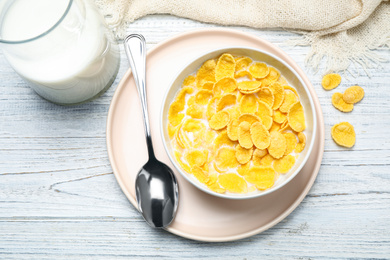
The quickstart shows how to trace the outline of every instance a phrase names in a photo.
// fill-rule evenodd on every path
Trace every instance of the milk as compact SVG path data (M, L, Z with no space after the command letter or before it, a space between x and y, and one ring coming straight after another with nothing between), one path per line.
M15 71L29 83L38 94L53 102L61 104L75 104L89 100L105 91L111 84L115 78L119 64L119 54L118 47L111 36L95 6L88 1L76 0L69 6L69 0L14 0L9 2L1 23L1 38L10 41L21 41L35 37L37 39L29 40L23 43L3 44L5 56ZM36 37L49 30L56 26L44 36Z

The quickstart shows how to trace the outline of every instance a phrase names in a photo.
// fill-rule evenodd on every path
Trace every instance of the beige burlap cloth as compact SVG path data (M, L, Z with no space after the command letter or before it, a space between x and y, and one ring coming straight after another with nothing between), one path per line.
M290 40L289 44L300 45L310 45L311 49L307 56L306 63L315 69L320 69L324 73L346 71L351 71L351 64L359 65L366 69L386 61L376 50L381 49L390 50L390 1L384 0L95 0L96 4L108 18L108 22L119 38L123 37L128 24L141 17L151 14L171 14L176 16L188 18L204 22L228 25L239 25L257 28L281 28L296 31L300 36Z

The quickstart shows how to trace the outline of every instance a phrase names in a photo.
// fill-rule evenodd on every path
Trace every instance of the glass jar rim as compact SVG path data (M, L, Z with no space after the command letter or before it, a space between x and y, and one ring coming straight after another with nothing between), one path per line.
M0 37L0 43L7 44L18 44L27 43L38 39L48 34L52 31L64 20L70 9L72 5L73 1L74 0L67 0L69 1L67 6L64 12L58 20L58 21L48 29L45 31L41 33L36 36L22 40L12 41L14 40L5 40Z

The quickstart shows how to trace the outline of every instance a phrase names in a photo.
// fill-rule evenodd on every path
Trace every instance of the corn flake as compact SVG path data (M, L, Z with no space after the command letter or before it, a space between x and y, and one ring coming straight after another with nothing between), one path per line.
M352 86L348 88L347 88L343 94L343 96L342 97L345 102L350 104L354 104L362 100L364 96L364 90L362 87L358 86Z
M273 158L269 153L267 154L263 157L261 158L260 162L260 166L272 166L274 160L274 156Z
M303 108L300 102L298 102L296 103L290 107L290 109L287 115L288 122L290 127L296 132L301 132L306 129L305 121L305 117Z
M201 120L191 119L187 119L187 120L183 122L182 128L184 131L191 132L197 132L203 130L205 130L205 126L203 122Z
M274 98L274 103L272 109L276 110L277 109L280 107L284 100L285 92L283 86L278 82L274 82L276 83L273 83L268 86L271 90L273 94Z
M253 76L247 71L246 70L243 70L236 72L234 76L236 79L241 78L245 78L245 77L250 80L253 80Z
M226 189L222 188L217 181L218 181L218 175L216 174L210 174L208 180L206 184L209 189L215 192L220 193L225 193L226 191Z
M228 191L234 193L247 193L248 189L247 184L244 179L236 174L232 173L226 173L228 174L223 174L218 176L218 181L220 185Z
M167 126L169 138L171 138L171 140L174 136L178 128L178 126L174 126L169 123L168 122L168 126Z
M221 173L226 173L228 169L221 169L218 167L216 162L214 160L213 164L213 168L214 168L216 172Z
M272 124L271 128L269 130L270 133L274 131L279 131L281 127L282 126L274 121Z
M253 156L258 156L256 157L262 158L268 154L268 153L267 149L260 149L256 148L253 154Z
M212 143L213 145L215 138L216 140L217 135L216 131L209 129L207 129L205 135L206 141L206 145L208 146L212 146Z
M231 121L235 119L238 119L241 114L239 107L240 106L235 106L231 107L226 109L226 110L229 114L230 115L230 119Z
M195 102L201 105L205 105L209 103L209 102L213 96L213 95L212 91L208 90L201 90L197 92L195 96Z
M235 61L232 55L227 53L224 54L219 57L215 70L215 77L216 81L218 81L223 78L227 77L232 78L234 77L235 67L236 66Z
M192 75L190 75L184 79L182 86L195 86L196 78Z
M227 134L230 140L235 141L239 140L238 139L238 133L239 121L238 119L234 119L232 120L231 120L227 127Z
M190 141L190 145L186 147L188 148L187 149L193 148L196 149L201 149L203 146L203 141L201 140L204 140L206 134L206 130L202 130L202 131L197 132L192 135L196 137L192 139L190 139L190 134L186 134L186 139L187 137Z
M290 132L286 133L283 133L286 139L286 150L284 154L285 155L287 155L293 152L296 147L298 142L297 143L297 138L295 134Z
M253 144L250 131L251 125L249 122L245 121L241 123L240 122L238 129L238 140L240 145L245 148L248 149L252 148Z
M183 124L179 131L179 137L186 148L197 148L201 146L202 144L202 140L204 140L206 131L206 127L204 123L200 120L194 119L188 119L183 122Z
M274 112L273 119L276 123L281 124L286 121L287 117L287 114L283 113L279 110L275 110Z
M235 94L224 94L220 99L217 104L217 111L220 111L224 109L233 105L235 105L236 101L237 98Z
M240 111L243 113L254 113L257 111L258 107L257 97L253 94L248 94L250 95L245 95L241 98L240 103Z
M268 85L279 80L280 76L280 72L276 69L273 67L269 66L269 73L264 79L268 80L270 83Z
M233 141L232 141L228 135L226 130L221 131L215 139L214 146L216 151L218 149L222 146L224 146L233 147L236 143Z
M191 166L189 167L199 166L199 167L205 164L207 160L208 152L208 150L191 150L185 153L185 158L188 163Z
M216 113L216 109L217 103L219 99L218 97L213 97L209 102L207 106L206 112L206 116L208 120L210 120L212 116Z
M241 175L241 176L245 176L250 168L251 167L250 162L249 162L245 164L241 164L237 169L237 173Z
M288 85L283 85L283 88L286 90L292 91L296 96L296 97L299 102L299 95L296 89Z
M293 130L290 126L288 120L285 120L281 125L281 127L279 131L281 132L285 132L289 130L293 131Z
M175 99L176 102L181 105L181 110L183 110L185 106L186 96L192 94L194 92L194 88L189 86L184 86L177 95Z
M191 172L196 179L202 183L206 184L209 180L208 174L205 170L198 166L193 166L195 167L191 167Z
M192 87L183 87L177 95L174 102L171 105L168 112L168 119L169 123L175 126L179 125L184 118L184 114L179 112L184 111L185 105L186 95L188 94L192 94L194 90Z
M251 125L250 130L251 138L254 145L259 149L266 149L270 144L270 134L264 125L260 122L256 122Z
M209 125L212 129L217 130L224 129L222 128L226 127L230 120L230 116L228 112L224 111L220 111L213 115L209 121Z
M258 93L259 99L268 105L272 108L274 104L274 97L273 93L270 88L266 87L262 87Z
M240 102L243 96L245 96L245 94L241 93L238 89L237 97L237 101Z
M207 82L215 82L215 70L216 64L215 60L211 59L211 60L206 61L199 69L196 75L196 80L197 88L201 89L203 85Z
M221 170L226 170L229 168L236 168L239 164L239 163L236 158L235 151L235 149L231 147L221 147L217 152L216 154L215 161L217 168Z
M284 86L289 84L288 83L286 79L282 76L280 76L277 81L278 82L282 85Z
M262 84L263 87L267 87L273 83L279 81L277 82L281 83L281 84L285 82L285 79L282 77L280 77L280 72L274 68L269 66L269 74L265 77L266 78L258 79Z
M258 110L256 113L256 114L260 119L263 124L266 128L268 130L270 129L273 123L273 120L272 115L273 111L269 105L262 101L259 101L258 104Z
M196 105L198 104L193 104L188 107L186 111L186 114L193 118L198 119L202 119L204 116L204 112L205 112L202 106Z
M259 81L261 83L261 87L267 87L275 81L272 81L267 78L267 77L266 78L258 79L256 80Z
M293 92L285 90L285 95L284 100L280 107L279 108L280 111L284 113L288 113L288 110L289 112L291 106L297 102L298 102L298 98L297 97Z
M249 162L251 160L253 152L253 148L248 149L244 148L240 145L237 145L235 149L236 151L236 157L237 161L241 164L245 164Z
M278 159L282 157L284 155L287 145L285 136L282 133L278 132L271 132L270 135L270 144L268 148L268 151L271 156L276 159Z
M335 88L340 84L341 80L341 76L338 74L332 73L334 74L328 74L323 77L322 81L322 85L325 90L331 90Z
M343 94L337 92L332 95L332 103L334 107L343 112L350 112L353 110L354 106L353 104L346 103L343 99Z
M236 66L235 70L238 71L245 69L252 63L252 59L251 59L248 57L240 57L236 59Z
M299 134L298 132L298 136L299 142L296 147L295 150L296 153L299 153L303 151L305 147L306 143L306 135L305 137L304 133L300 132Z
M210 90L212 91L214 87L214 84L216 83L212 82L205 82L201 87L201 89Z
M292 168L295 163L295 157L291 155L287 155L279 159L274 160L273 165L274 168L276 172L283 174L287 173Z
M244 178L249 182L253 184L255 184L256 188L260 190L265 190L273 186L275 182L275 171L272 167L266 166L255 166L250 168Z
M258 149L256 148L253 153L252 159L253 163L255 166L259 166L262 165L261 162L262 158L266 156L267 154L268 156L268 152L267 149ZM274 159L271 156L272 160Z
M254 78L259 78L257 79L264 78L269 74L269 69L267 65L267 64L259 62L254 62L249 68L249 72L251 73Z
M257 156L254 151L252 158L252 161L254 166L259 166L261 165L261 161L262 157ZM255 150L256 152L256 149Z
M334 125L331 130L331 135L333 139L338 145L350 148L355 145L356 135L354 129L354 128L350 123L346 122L341 122L341 123Z
M239 91L245 94L249 94L254 93L259 91L261 87L261 82L257 81L242 81L238 83L238 87Z
M239 123L240 124L245 121L249 123L250 125L254 123L255 122L259 122L260 120L261 119L257 116L253 114L245 113L247 114L241 114L238 119Z
M180 125L178 130L176 131L175 136L176 141L180 147L184 149L188 147L189 149L190 147L190 141L188 137L184 133L182 127L182 125Z
M178 126L181 123L185 116L183 113L179 113L177 110L177 108L176 104L172 104L169 109L168 114L168 120L170 124L174 126Z
M182 153L176 150L175 149L174 154L176 160L179 164L181 168L185 171L189 173L191 173L191 169L189 165L183 162L181 158L182 154Z
M196 105L196 96L190 96L187 101L187 105L190 106L194 105L195 103Z
M224 93L230 93L234 92L237 88L237 81L233 78L222 78L214 84L213 91L214 95L220 95Z

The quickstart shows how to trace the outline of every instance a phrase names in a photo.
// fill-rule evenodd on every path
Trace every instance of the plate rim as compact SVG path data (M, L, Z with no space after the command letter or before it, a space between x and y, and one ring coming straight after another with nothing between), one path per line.
M189 239L207 242L225 242L238 240L253 236L262 232L272 227L280 222L290 214L303 200L309 192L315 181L320 169L324 151L325 133L322 110L314 88L311 83L309 86L310 93L316 104L318 101L318 106L316 106L317 118L317 139L319 147L317 157L319 161L315 166L311 175L305 187L297 199L285 210L277 217L265 225L250 231L243 232L240 234L221 237L206 237L198 235L192 235L171 227L164 228L168 231L173 234ZM114 161L111 139L110 140L113 116L115 108L115 105L120 96L119 94L125 86L125 82L131 77L131 71L129 68L119 82L117 87L114 92L108 111L106 123L106 143L109 160L115 177L122 191L134 207L138 210L136 200L130 196L126 186L121 180L117 167ZM147 55L151 55L169 42L190 36L195 36L198 34L211 33L217 33L232 34L236 36L242 36L254 41L269 45L288 57L290 57L283 50L267 41L252 34L232 29L220 28L205 28L201 29L196 29L175 35L164 40L154 46L148 50ZM291 59L292 62L294 62L298 69L298 73L301 72L305 77L306 75L299 65L295 63L295 61Z

